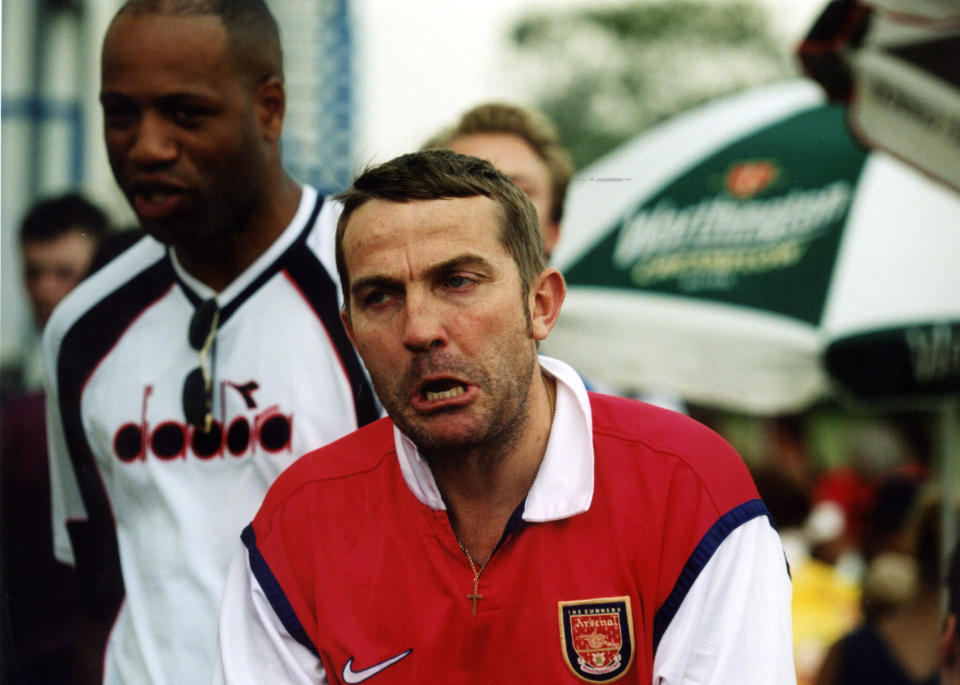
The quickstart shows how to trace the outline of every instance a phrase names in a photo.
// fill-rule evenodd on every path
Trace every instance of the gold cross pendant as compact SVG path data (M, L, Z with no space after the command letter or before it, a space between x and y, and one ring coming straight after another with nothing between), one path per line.
M473 593L466 595L468 599L472 600L472 614L475 616L477 613L477 600L483 599L483 595L478 593L478 582L479 578L475 578L474 589Z
M474 584L473 593L466 596L472 601L472 615L477 616L477 601L483 599L483 595L479 594L478 588L480 576L489 560L489 557L478 569L469 553L459 540L457 539L458 544L467 559L474 576Z

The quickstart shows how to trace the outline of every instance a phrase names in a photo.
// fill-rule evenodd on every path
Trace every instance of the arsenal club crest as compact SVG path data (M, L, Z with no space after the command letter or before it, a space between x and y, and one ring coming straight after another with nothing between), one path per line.
M572 672L582 680L593 683L607 683L615 681L622 677L631 666L634 655L632 616L629 596L565 602L558 602L561 639L564 658Z

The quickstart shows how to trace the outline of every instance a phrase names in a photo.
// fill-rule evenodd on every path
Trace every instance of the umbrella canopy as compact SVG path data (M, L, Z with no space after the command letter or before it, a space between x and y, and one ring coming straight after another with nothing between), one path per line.
M824 354L832 341L831 367L853 393L864 384L883 397L960 392L960 196L883 153L867 153L848 134L842 109L825 104L821 89L809 81L794 81L757 89L692 110L650 130L577 174L568 196L563 235L554 260L568 280L568 299L544 350L573 364L591 381L626 392L672 392L698 404L762 414L798 411L836 390Z

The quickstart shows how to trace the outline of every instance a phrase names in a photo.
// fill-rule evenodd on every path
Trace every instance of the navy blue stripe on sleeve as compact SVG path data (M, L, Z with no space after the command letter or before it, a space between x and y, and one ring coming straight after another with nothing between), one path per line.
M313 654L319 658L318 650L312 642L279 583L257 547L256 538L252 525L248 525L240 536L248 551L250 568L269 602L283 625L290 635L309 650Z
M723 541L739 526L759 516L771 517L765 505L759 498L746 502L731 510L718 519L705 534L689 558L669 595L654 617L653 648L655 652L662 637L698 576Z

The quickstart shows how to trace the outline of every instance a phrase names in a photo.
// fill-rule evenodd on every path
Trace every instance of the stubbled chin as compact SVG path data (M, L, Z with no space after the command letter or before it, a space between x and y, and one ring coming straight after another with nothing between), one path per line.
M469 443L477 430L476 422L462 410L439 410L428 414L415 413L411 416L405 416L400 427L402 432L419 444L430 445L460 445Z

